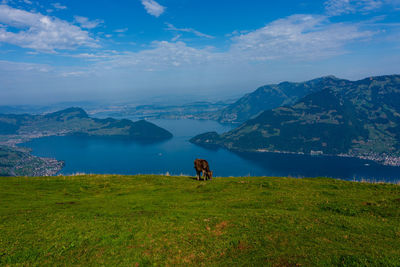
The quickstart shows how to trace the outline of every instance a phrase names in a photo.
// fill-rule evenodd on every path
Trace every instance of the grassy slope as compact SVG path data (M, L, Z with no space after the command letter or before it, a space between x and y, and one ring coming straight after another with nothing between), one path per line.
M376 184L358 183L327 179L255 178L219 178L206 182L194 180L188 177L144 176L110 176L89 175L85 176L30 178L0 178L0 265L14 264L35 265L60 264L137 266L150 265L260 265L285 266L294 264L309 265L400 265L400 186L389 184Z

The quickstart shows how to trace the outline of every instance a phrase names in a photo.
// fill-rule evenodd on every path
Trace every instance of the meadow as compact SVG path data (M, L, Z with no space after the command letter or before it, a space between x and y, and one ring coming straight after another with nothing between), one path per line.
M400 186L393 184L380 184L353 182L324 178L244 177L216 178L211 181L197 181L193 177L148 175L124 176L112 175L79 175L75 176L40 177L0 177L0 266L44 266L48 265L113 266L333 266L400 266Z

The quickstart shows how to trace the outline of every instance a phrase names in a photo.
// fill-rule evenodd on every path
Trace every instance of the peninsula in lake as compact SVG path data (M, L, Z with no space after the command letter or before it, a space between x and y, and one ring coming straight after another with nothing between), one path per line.
M55 175L63 166L62 162L52 159L40 158L30 155L28 151L15 146L34 138L38 138L46 136L55 136L76 135L92 137L123 138L129 140L148 143L164 141L172 138L172 134L168 131L154 124L144 120L140 120L135 122L125 119L119 120L111 118L103 119L91 118L82 108L69 108L67 109L43 115L15 114L0 114L0 171L2 176L9 175Z

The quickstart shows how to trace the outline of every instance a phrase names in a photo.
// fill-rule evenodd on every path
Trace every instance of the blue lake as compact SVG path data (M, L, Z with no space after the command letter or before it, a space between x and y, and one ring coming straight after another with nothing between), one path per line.
M142 144L125 140L96 138L72 136L56 137L47 137L33 140L21 145L33 149L33 154L38 156L55 158L59 160L64 160L66 164L60 174L88 173L111 174L164 174L168 173L172 175L195 175L193 164L194 159L199 158L207 159L215 176L258 176L329 177L351 180L360 180L396 182L400 181L400 167L383 166L370 161L336 157L310 156L267 153L237 153L222 149L211 150L191 144L187 140L196 135L208 131L216 131L220 133L230 130L232 126L219 124L213 121L177 120L152 120L152 122L168 130L174 134L173 138L165 142L153 144Z

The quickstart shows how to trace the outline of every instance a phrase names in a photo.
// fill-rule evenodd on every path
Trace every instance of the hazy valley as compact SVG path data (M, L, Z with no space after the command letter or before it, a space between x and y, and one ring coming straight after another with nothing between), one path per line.
M197 132L193 131L193 136L185 137L191 142L207 148L221 147L234 151L260 154L268 152L313 155L332 155L346 157L354 157L376 161L384 165L399 166L400 123L399 90L400 80L398 75L367 78L359 81L349 81L330 76L323 77L300 83L283 82L275 85L265 85L235 101L205 102L195 102L182 105L161 105L157 104L133 106L121 105L99 107L92 103L88 112L94 116L103 118L113 116L121 119L106 118L102 119L90 117L82 108L70 108L41 115L17 114L0 114L0 143L8 146L8 152L14 146L32 139L48 136L79 135L78 136L120 138L149 143L165 141L172 137L171 133L145 120L213 120L231 125L232 130L224 133L209 132L195 136ZM60 170L62 164L54 160L50 163L52 171ZM135 122L123 118L147 119ZM15 112L19 107L12 107ZM209 129L198 130L204 132Z

